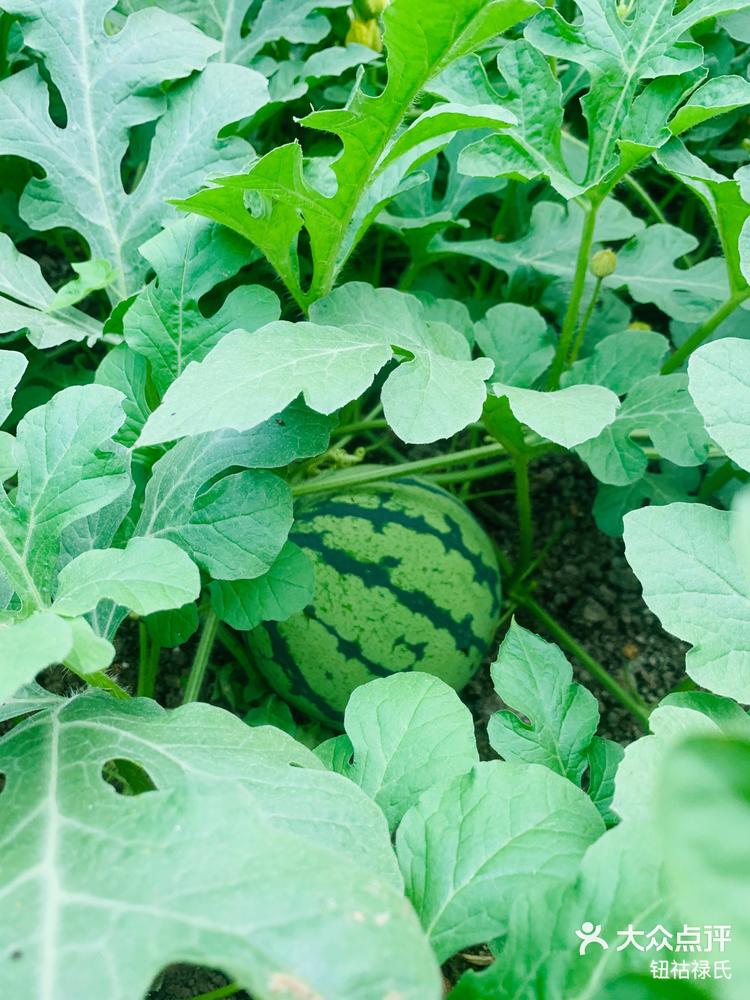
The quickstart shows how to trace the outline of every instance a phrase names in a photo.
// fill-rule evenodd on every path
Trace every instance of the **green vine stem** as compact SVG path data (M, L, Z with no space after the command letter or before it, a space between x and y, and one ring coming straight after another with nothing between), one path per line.
M183 699L183 704L198 701L204 681L206 671L218 628L219 620L214 610L209 610L206 616L198 645L188 678Z
M352 436L357 433L365 431L385 429L389 427L388 422L383 418L369 420L365 419L348 424L342 424L333 431L333 436L344 436L348 435Z
M10 65L8 57L8 48L10 32L13 20L12 16L4 12L0 14L0 80L8 76Z
M714 331L729 316L750 296L750 286L735 293L720 306L711 316L688 337L685 341L666 361L662 367L662 374L668 374L678 370L689 357Z
M494 458L506 454L506 449L497 443L487 445L384 468L354 468L342 471L333 476L318 476L292 485L292 493L297 496L320 492L328 492L332 489L356 485L423 472L458 464L468 464L479 460Z
M225 1000L225 998L234 996L242 990L241 984L235 982L228 985L209 992L195 996L190 1000Z
M597 277L594 289L587 308L579 325L575 340L569 356L567 360L568 365L572 366L577 359L584 342L584 337L599 297L603 278Z
M139 666L136 693L137 697L146 697L153 698L156 680L161 649L160 645L154 641L149 641L148 631L144 621L139 621Z
M632 694L611 676L607 669L590 655L556 620L529 595L524 592L514 592L511 596L516 603L528 610L547 630L559 645L566 649L604 687L623 704L647 731L649 727L649 709L636 695Z
M513 471L513 463L508 460L477 466L471 469L451 472L429 474L429 481L441 485L446 485L454 483L468 483Z
M514 465L516 492L516 501L519 529L518 561L515 573L517 577L522 575L532 559L534 543L534 532L529 477L529 457L520 454L516 459Z
M549 388L553 390L559 388L560 378L569 358L578 321L582 297L584 292L593 243L598 211L603 199L597 198L588 201L576 262L570 297L565 315L555 356L551 367L549 379Z
M225 625L221 624L218 626L216 638L225 649L249 675L254 676L257 672L251 659L246 649L236 636L234 632L230 631Z
M702 500L710 499L719 490L734 478L740 475L739 471L729 459L711 472L707 474L697 493L698 498Z

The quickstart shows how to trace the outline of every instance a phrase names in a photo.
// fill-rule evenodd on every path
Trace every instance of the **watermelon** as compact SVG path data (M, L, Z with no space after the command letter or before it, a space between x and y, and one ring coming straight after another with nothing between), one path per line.
M462 688L476 671L495 635L500 613L501 590L499 569L491 541L468 509L447 491L418 479L399 479L317 496L298 508L291 538L314 561L315 589L312 604L282 623L266 622L248 635L257 666L278 695L310 716L340 729L346 704L353 689L369 680L402 671L417 670L438 676L456 689Z

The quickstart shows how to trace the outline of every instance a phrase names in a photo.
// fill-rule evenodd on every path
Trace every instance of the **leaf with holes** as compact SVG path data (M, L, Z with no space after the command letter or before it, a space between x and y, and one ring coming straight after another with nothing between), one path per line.
M0 882L6 903L0 923L5 949L4 984L14 995L30 991L49 1000L95 996L104 983L112 1000L140 1000L164 965L179 960L223 968L257 997L272 1000L282 990L348 1000L379 1000L388 989L408 1000L439 1000L440 974L412 910L403 897L384 819L372 802L350 782L321 770L310 753L276 730L253 730L225 711L193 704L168 715L151 701L139 700L124 705L104 696L87 695L34 714L0 741L0 768L7 780L0 798L3 830L9 835ZM101 775L113 760L119 772L130 776L140 794L117 795ZM116 880L107 866L90 865L86 857L118 854ZM336 963L323 960L335 943L349 955ZM299 947L288 949L290 923ZM235 888L229 897L216 889L229 883Z
M49 87L35 63L0 82L0 152L27 158L44 169L44 179L33 178L25 189L19 210L30 227L41 230L64 226L79 232L88 244L92 257L110 262L116 274L112 293L121 298L137 289L146 267L136 250L173 212L164 199L187 195L210 176L235 170L252 159L252 149L242 140L217 141L217 133L227 124L254 113L268 101L267 81L259 74L243 67L212 64L200 75L171 89L166 97L157 91L163 81L181 79L204 67L219 45L184 20L153 6L130 15L118 33L107 34L103 21L113 4L51 0L42 7L30 0L9 0L4 10L20 17L25 42L43 56L46 73L56 86L64 106L65 127L49 117ZM135 197L122 186L121 163L128 147L130 129L158 119L147 163L138 181Z
M225 334L239 327L251 331L279 318L278 298L271 290L258 286L243 286L231 292L219 308L208 317L201 311L200 302L216 286L230 278L253 259L253 249L237 236L220 226L193 217L178 220L140 247L140 254L153 268L155 277L137 297L125 315L123 325L125 338L130 348L148 360L152 379L161 395L192 361L201 361Z

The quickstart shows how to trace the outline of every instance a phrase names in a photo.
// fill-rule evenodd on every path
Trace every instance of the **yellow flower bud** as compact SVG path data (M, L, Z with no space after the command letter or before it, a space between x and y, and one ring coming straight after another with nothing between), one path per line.
M645 322L639 321L632 321L629 325L629 329L633 330L646 331L651 331L652 329L651 325Z
M595 278L602 279L611 275L615 272L617 264L617 257L613 250L608 249L604 249L596 252L593 256L590 263L590 271Z
M381 52L383 48L382 35L377 19L361 20L356 17L351 20L350 27L345 40L347 44L352 43L356 43L370 48L376 52Z

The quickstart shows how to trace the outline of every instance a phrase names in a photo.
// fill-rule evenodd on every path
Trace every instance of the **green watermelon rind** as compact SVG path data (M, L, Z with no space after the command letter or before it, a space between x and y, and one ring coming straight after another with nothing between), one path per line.
M281 623L268 622L251 632L249 639L258 667L276 692L305 713L335 727L342 727L344 706L353 689L368 680L411 668L437 675L458 690L466 684L481 663L495 635L500 613L500 575L493 546L480 524L459 500L439 487L419 479L395 479L330 494L317 495L300 503L291 538L315 563L316 589L312 605Z

